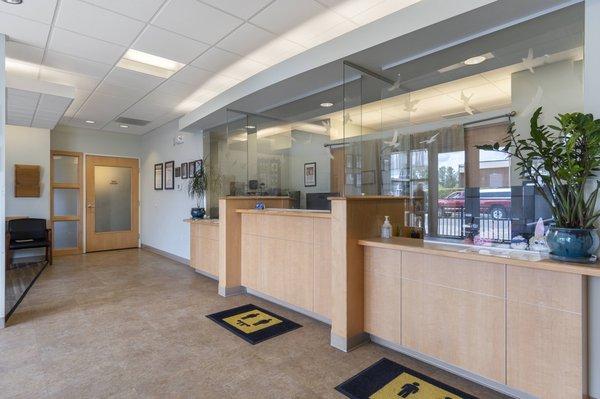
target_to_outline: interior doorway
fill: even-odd
[[[139,159],[86,155],[86,252],[131,248],[139,247]]]

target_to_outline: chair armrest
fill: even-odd
[[[47,241],[52,242],[52,229],[49,229],[49,228],[45,230],[46,232],[46,237]]]

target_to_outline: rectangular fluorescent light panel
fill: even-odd
[[[129,49],[117,65],[119,67],[163,78],[168,78],[185,66],[184,64],[168,59],[132,49]]]

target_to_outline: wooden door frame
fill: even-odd
[[[83,253],[83,232],[84,216],[83,212],[84,202],[83,165],[83,153],[79,152],[56,150],[50,150],[50,221],[51,227],[54,233],[54,226],[55,222],[68,221],[75,221],[78,223],[77,234],[77,247],[71,248],[56,249],[53,244],[52,254],[57,256],[64,255],[79,254]],[[68,216],[54,216],[54,189],[79,189],[78,202],[78,214],[76,217]],[[77,183],[54,183],[54,155],[61,156],[78,157],[78,163],[77,171],[78,175]],[[56,235],[53,233],[53,239],[56,240]]]
[[[88,168],[90,159],[95,159],[125,161],[135,161],[137,169],[137,173],[132,173],[131,180],[132,197],[131,226],[137,228],[136,246],[125,246],[121,248],[112,248],[117,249],[140,247],[140,232],[141,226],[140,203],[141,188],[140,185],[141,176],[140,175],[141,161],[139,157],[134,157],[111,155],[104,154],[84,153],[85,168],[84,169],[85,175],[84,226],[84,242],[85,252],[89,252],[107,250],[111,248],[101,249],[88,249],[88,243],[89,239],[88,234],[89,226],[88,219],[89,215],[87,205],[89,201],[88,194],[88,187],[94,184],[94,175]],[[127,167],[127,165],[117,164],[112,166],[123,166]]]

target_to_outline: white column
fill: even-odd
[[[6,108],[5,87],[5,36],[0,33],[0,239],[0,315],[0,329],[4,328],[5,308],[5,242],[4,238],[5,234],[5,210],[6,206],[5,199],[5,112]]]
[[[584,89],[584,102],[585,112],[593,113],[596,119],[600,118],[600,23],[600,0],[585,0],[585,45],[584,52],[585,56]],[[588,328],[589,342],[589,397],[600,398],[600,278],[590,278],[589,291],[589,324]]]

